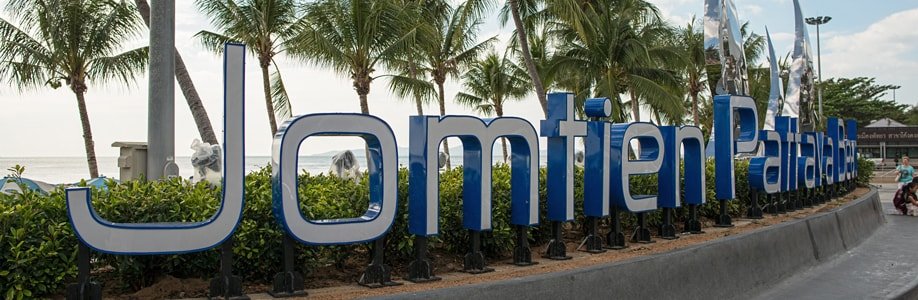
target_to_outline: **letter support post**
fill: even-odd
[[[91,274],[90,248],[81,241],[78,241],[78,249],[77,264],[78,268],[77,283],[69,284],[66,291],[66,298],[69,300],[97,300],[102,299],[101,286],[99,283],[92,281]]]
[[[305,290],[304,278],[301,273],[296,271],[294,264],[296,252],[294,246],[295,241],[288,235],[285,234],[283,240],[283,257],[284,271],[275,275],[272,290],[267,293],[275,298],[298,297],[302,297],[308,294]]]
[[[243,294],[242,283],[241,277],[233,275],[233,238],[231,237],[221,244],[220,249],[221,257],[220,261],[221,269],[219,274],[214,278],[210,282],[209,298],[214,299],[239,300],[246,300],[250,299],[247,295]]]

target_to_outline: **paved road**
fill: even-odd
[[[918,284],[918,218],[898,215],[892,206],[891,199],[895,192],[896,184],[886,184],[879,187],[881,202],[886,213],[887,224],[877,230],[875,234],[857,247],[836,257],[833,260],[791,277],[755,299],[885,299],[896,295],[901,289]]]

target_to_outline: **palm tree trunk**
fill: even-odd
[[[415,96],[417,98],[415,99],[416,109],[419,117],[424,115],[423,110],[422,102],[420,98],[420,96]]]
[[[657,124],[655,125],[661,126],[663,125],[661,116],[658,110],[653,110],[653,114],[655,119],[656,119]]]
[[[628,89],[631,97],[631,102],[633,118],[633,122],[640,122],[640,113],[638,99],[633,89]],[[639,143],[634,146],[635,153],[634,151],[635,158],[639,157],[639,154],[641,150]]]
[[[363,114],[369,114],[368,104],[367,95],[369,94],[363,93],[359,93],[359,97],[361,112]]]
[[[633,117],[632,121],[635,122],[640,122],[640,112],[638,100],[636,94],[632,88],[629,92],[630,94],[631,99],[632,117]]]
[[[503,160],[504,164],[508,164],[508,154],[507,147],[506,138],[502,137],[501,138]],[[495,112],[498,118],[502,117],[503,116],[502,101],[498,100],[499,101],[495,101]],[[493,151],[489,149],[489,154]]]
[[[418,116],[424,116],[423,112],[422,99],[421,95],[417,93],[413,93],[415,99],[414,99]],[[411,64],[412,64],[409,68],[409,74],[411,78],[417,80],[418,78],[417,70],[414,65],[414,63],[412,60]]]
[[[83,131],[84,144],[87,156],[87,161],[89,169],[90,178],[95,178],[99,177],[96,155],[94,149],[94,144],[87,110],[84,97],[84,92],[74,91],[77,99],[79,112]]]
[[[218,142],[214,132],[206,110],[190,76],[182,58],[177,49],[175,51],[175,75],[181,90],[185,98],[197,127],[202,140],[207,143],[212,144],[217,144]],[[149,27],[150,17],[150,8],[147,0],[134,0],[138,11],[147,27]]]
[[[210,144],[217,144],[219,143],[216,137],[210,120],[207,112],[189,74],[182,58],[176,49],[175,56],[175,75],[180,88],[187,103],[200,135],[203,141]]]
[[[697,92],[693,92],[691,93],[692,103],[692,114],[693,118],[694,126],[699,126],[698,105],[698,94]]]
[[[527,34],[519,13],[519,5],[518,0],[509,0],[512,17],[516,28],[517,36],[525,63],[527,71],[532,81],[535,92],[536,93],[544,114],[547,118],[547,102],[544,87],[537,70],[530,51]]]
[[[368,95],[370,90],[370,86],[372,79],[368,76],[354,77],[359,79],[354,79],[353,86],[354,86],[359,98],[361,113],[366,115],[370,115],[368,104]],[[371,154],[369,150],[369,145],[364,142],[365,150],[365,156],[366,160],[365,162],[368,169],[372,161],[371,158]]]
[[[268,67],[269,69],[269,62],[263,60],[260,65],[262,73],[264,93],[265,96],[266,106],[272,136],[276,133],[277,129],[276,118],[274,112],[273,99],[272,101],[271,92],[270,81]]]
[[[438,91],[438,95],[439,113],[441,117],[445,115],[445,99],[444,88],[443,84],[444,84],[443,80],[436,80]],[[449,149],[448,139],[443,139],[443,150],[447,157],[447,160],[445,165],[446,169],[451,169],[451,158],[450,154]]]

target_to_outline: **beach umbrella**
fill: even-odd
[[[0,192],[7,194],[10,194],[14,192],[23,192],[20,188],[20,184],[21,184],[28,189],[44,194],[49,194],[47,193],[55,188],[55,185],[44,182],[30,179],[26,178],[16,178],[7,176],[3,178],[0,182]]]
[[[115,180],[117,183],[117,180],[103,176],[95,178],[86,181],[86,186],[89,187],[94,187],[103,190],[107,190],[108,186],[106,185],[106,181],[111,180]]]

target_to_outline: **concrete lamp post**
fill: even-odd
[[[155,180],[174,175],[178,175],[178,170],[174,162],[175,140],[175,75],[174,71],[175,61],[175,0],[158,0],[151,3],[149,80],[148,117],[147,179]]]

